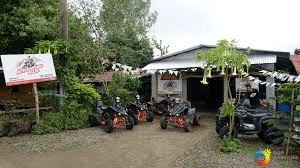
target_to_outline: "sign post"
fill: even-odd
[[[37,91],[37,87],[36,82],[43,82],[52,80],[56,80],[56,75],[52,57],[50,53],[46,54],[27,54],[5,55],[1,55],[1,60],[2,62],[6,86],[9,86],[25,84],[33,84],[33,92],[35,97],[36,119],[36,124],[39,125],[39,104]]]
[[[40,124],[39,123],[39,103],[37,91],[37,87],[36,83],[33,83],[33,88],[35,99],[35,104],[36,112],[36,116],[35,121],[36,119],[36,125]]]

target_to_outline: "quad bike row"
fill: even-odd
[[[184,103],[180,103],[178,98],[172,100],[168,98],[154,103],[149,102],[145,104],[140,102],[140,96],[137,94],[135,103],[130,104],[126,107],[122,104],[119,97],[117,97],[113,106],[107,107],[108,108],[103,107],[103,103],[100,101],[98,101],[94,108],[97,114],[89,116],[88,123],[88,127],[93,127],[99,124],[103,124],[105,132],[110,133],[114,130],[112,129],[125,125],[126,129],[131,129],[137,124],[139,120],[145,120],[151,123],[154,119],[154,115],[152,111],[154,106],[162,106],[163,115],[161,119],[161,128],[166,129],[169,124],[175,125],[179,127],[184,128],[187,132],[191,131],[191,124],[199,125],[200,116],[196,113],[196,109],[191,107],[190,102]]]
[[[268,124],[267,120],[277,120],[277,118],[274,118],[274,114],[278,114],[278,112],[271,112],[270,110],[262,108],[252,109],[247,108],[247,104],[242,102],[236,106],[234,120],[234,125],[232,133],[232,138],[237,138],[238,134],[251,135],[257,134],[261,138],[268,144],[280,144],[284,139],[284,132],[278,128],[277,128],[272,124]],[[219,112],[216,116],[216,131],[221,138],[229,135],[229,125],[230,121],[229,117],[221,118]]]
[[[137,123],[138,120],[147,120],[148,122],[152,122],[154,118],[154,115],[152,111],[148,110],[147,105],[139,102],[140,98],[138,94],[136,98],[137,99],[135,103],[133,103],[126,107],[122,104],[119,97],[116,98],[115,102],[112,106],[108,107],[107,108],[103,107],[103,103],[99,100],[94,108],[96,112],[96,115],[90,115],[88,121],[88,125],[89,127],[93,127],[100,123],[104,125],[104,128],[105,132],[110,133],[114,130],[112,129],[117,127],[124,126],[128,129],[132,129]]]

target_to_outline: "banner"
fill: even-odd
[[[16,55],[1,55],[1,58],[4,74],[6,85],[7,86],[34,83],[47,81],[52,80],[56,80],[56,75],[52,58],[52,54],[18,54]]]
[[[169,78],[165,75],[164,74],[161,78],[161,75],[159,75],[158,80],[158,94],[182,94],[182,79],[172,78],[173,76],[174,75],[170,75]],[[172,79],[171,80],[168,80],[168,79]],[[165,80],[163,79],[167,79],[167,80]]]

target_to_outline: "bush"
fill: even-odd
[[[231,140],[226,137],[224,137],[218,144],[218,146],[220,150],[221,151],[225,153],[227,153],[238,152],[241,146],[240,140],[238,139],[233,139]]]
[[[108,98],[113,99],[116,97],[120,97],[126,104],[132,103],[135,99],[135,97],[138,93],[138,89],[141,87],[141,83],[140,79],[131,75],[127,74],[114,73],[111,81],[106,89],[106,90],[108,97]]]
[[[38,134],[55,133],[60,132],[64,130],[70,130],[83,128],[87,127],[87,124],[88,116],[92,114],[93,113],[88,110],[83,108],[79,108],[80,105],[76,104],[78,103],[73,102],[73,103],[66,105],[62,111],[58,111],[50,113],[46,116],[42,118],[38,126],[34,126],[32,131],[34,134]],[[78,107],[77,110],[73,110],[77,107]]]

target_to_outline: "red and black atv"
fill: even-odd
[[[154,119],[154,115],[152,111],[147,108],[145,104],[139,103],[133,103],[128,106],[128,114],[134,119],[134,123],[136,126],[137,122],[137,121],[141,120],[145,120],[145,118],[148,122],[152,122]]]
[[[103,123],[105,132],[110,133],[112,132],[113,128],[115,128],[125,125],[127,129],[132,129],[134,126],[134,119],[130,116],[127,114],[127,110],[124,106],[123,107],[119,101],[118,97],[116,100],[116,102],[112,107],[104,108],[101,106],[97,107],[96,110],[97,113],[98,114],[89,116],[88,123],[89,126],[92,127],[97,125],[97,123]],[[100,103],[101,105],[103,104],[101,103]]]
[[[180,104],[178,98],[176,98],[172,104],[172,105],[167,108],[169,109],[164,110],[163,117],[162,115],[161,122],[161,127],[162,129],[166,129],[168,124],[172,124],[185,129],[186,132],[190,132],[191,130],[191,126],[192,124],[197,125],[199,125],[200,116],[196,113],[196,109],[195,108],[191,108],[190,103]]]
[[[127,114],[127,109],[120,105],[119,107],[118,103],[115,103],[112,107],[108,107],[107,110],[107,111],[109,114],[105,121],[105,127],[104,125],[105,132],[110,133],[112,132],[113,128],[115,128],[119,127],[123,125],[125,125],[127,129],[132,129],[134,126],[134,120],[131,116]]]

